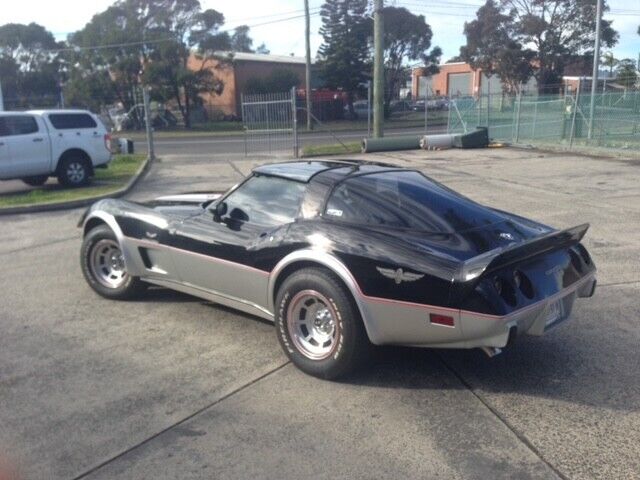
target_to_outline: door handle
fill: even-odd
[[[33,142],[43,142],[44,139],[42,138],[35,138],[34,137]]]

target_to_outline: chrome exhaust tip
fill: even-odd
[[[502,352],[502,349],[495,347],[480,347],[483,352],[490,358],[494,357]]]

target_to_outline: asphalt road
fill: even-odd
[[[225,153],[232,154],[245,154],[245,135],[211,136],[172,136],[168,133],[162,132],[154,142],[158,155],[211,154]],[[292,138],[289,134],[280,136],[250,135],[246,145],[249,154],[288,154],[291,150]],[[367,136],[367,131],[346,131],[340,132],[316,131],[311,133],[301,132],[299,136],[299,144],[301,148],[308,145],[319,145],[354,142],[358,142]],[[390,128],[385,132],[385,136],[414,135],[419,136],[424,133],[424,128]],[[147,152],[146,141],[140,137],[136,136],[135,146],[139,152]],[[435,126],[429,129],[429,133],[442,133],[446,131],[446,126]]]
[[[0,217],[0,400],[0,454],[19,466],[25,479],[317,478],[570,479],[633,479],[640,471],[640,328],[638,324],[640,199],[638,162],[503,150],[393,153],[379,158],[424,169],[435,178],[477,200],[558,226],[592,222],[586,242],[599,268],[599,288],[594,298],[577,301],[573,318],[541,338],[519,337],[514,349],[490,360],[477,351],[380,348],[368,369],[341,383],[324,382],[304,375],[287,363],[269,323],[204,301],[156,288],[136,302],[111,302],[97,296],[84,284],[78,265],[80,235],[75,226],[81,211]],[[165,155],[131,197],[141,199],[178,191],[226,189],[264,159],[221,156]]]

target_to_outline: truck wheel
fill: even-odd
[[[34,176],[23,178],[22,181],[26,184],[30,186],[41,186],[47,181],[48,177],[47,175],[42,175],[38,176]]]
[[[90,230],[83,240],[80,257],[82,272],[87,282],[94,291],[106,298],[122,300],[134,298],[139,295],[147,288],[147,284],[139,279],[128,274],[124,261],[121,247],[111,229],[105,225],[100,225]]]
[[[67,157],[62,160],[58,172],[58,181],[63,185],[69,187],[78,187],[86,185],[89,183],[90,175],[90,170],[89,163],[86,158],[77,155]]]
[[[371,346],[358,310],[347,290],[331,272],[321,268],[307,268],[295,272],[284,281],[277,295],[275,317],[276,331],[280,344],[287,355],[296,366],[307,374],[326,379],[334,379],[347,375],[365,362],[369,355]]]

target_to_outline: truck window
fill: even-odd
[[[57,130],[74,129],[96,128],[97,124],[91,115],[82,113],[56,113],[54,114],[49,114],[48,116],[51,123]]]
[[[17,115],[15,116],[10,116],[0,117],[0,136],[11,136],[32,134],[38,132],[38,126],[36,121],[32,116],[24,115]]]

